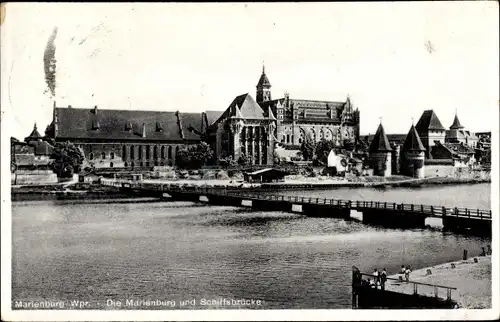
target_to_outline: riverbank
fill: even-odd
[[[458,289],[452,292],[452,299],[457,301],[459,308],[475,309],[492,308],[492,297],[491,256],[480,256],[463,260],[446,263],[416,270],[410,273],[410,281],[453,287]],[[402,282],[388,280],[386,289],[407,294],[413,294],[413,285]],[[418,293],[429,296],[434,296],[434,291],[433,287],[419,285]],[[437,297],[446,299],[446,291],[440,290]],[[398,279],[400,275],[396,274],[388,277]],[[432,274],[427,274],[429,269]],[[476,257],[477,263],[473,262]]]
[[[291,178],[286,178],[284,182],[272,183],[246,183],[241,180],[221,179],[208,179],[204,180],[182,179],[169,180],[153,179],[143,179],[143,183],[156,183],[188,187],[227,188],[245,190],[249,189],[266,190],[303,190],[347,188],[367,188],[405,187],[412,188],[441,185],[458,185],[488,183],[492,180],[469,179],[446,177],[438,177],[418,179],[397,176],[384,178],[372,176],[364,177],[336,178],[320,176],[312,178],[292,176]],[[115,187],[103,186],[97,183],[78,183],[64,184],[31,185],[12,186],[11,190],[12,200],[19,201],[53,198],[60,199],[89,199],[128,198],[132,197]]]

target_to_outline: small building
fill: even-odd
[[[327,160],[327,164],[329,168],[334,167],[335,167],[337,172],[339,173],[348,171],[349,164],[347,156],[342,154],[338,154],[332,149],[329,154]]]
[[[455,167],[467,166],[467,165],[476,163],[475,154],[475,150],[463,143],[445,143],[443,144],[439,143],[434,146],[431,152],[433,159],[441,159],[454,160]]]
[[[450,126],[450,130],[446,132],[446,138],[445,142],[450,143],[462,143],[476,149],[479,139],[476,134],[468,130],[465,130],[463,125],[460,122],[456,113],[452,126]]]
[[[430,156],[430,152],[433,146],[437,144],[437,142],[441,143],[445,143],[446,134],[446,130],[439,119],[436,114],[433,110],[425,110],[416,125],[415,128],[418,134],[425,149],[426,149],[425,154],[426,158]]]
[[[392,148],[391,148],[383,127],[382,124],[380,124],[374,137],[370,145],[369,150],[370,159],[373,167],[373,174],[377,176],[382,176],[386,177],[391,175],[391,158]]]
[[[248,173],[244,173],[244,182],[255,183],[283,182],[285,176],[290,174],[288,172],[272,168],[263,169]]]

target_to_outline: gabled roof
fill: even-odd
[[[382,124],[380,124],[374,137],[370,145],[369,150],[370,153],[383,152],[388,152],[392,151],[388,140],[383,127]]]
[[[417,123],[416,128],[417,132],[423,132],[429,130],[445,130],[445,129],[441,123],[437,116],[433,110],[425,110]]]
[[[225,111],[218,111],[208,110],[205,112],[207,117],[208,126],[212,125],[223,113]]]
[[[229,106],[219,118],[218,120],[231,117],[239,118],[254,119],[266,119],[264,111],[255,101],[249,93],[245,93],[236,97]]]
[[[403,150],[408,151],[426,151],[416,130],[414,126],[412,125],[403,145]]]
[[[145,141],[150,140],[165,140],[170,141],[193,140],[199,140],[200,136],[195,131],[189,131],[190,126],[198,130],[202,129],[202,117],[201,113],[185,113],[158,111],[120,110],[88,108],[55,108],[55,116],[58,124],[57,137],[66,138],[141,140]],[[142,135],[143,125],[145,128],[145,136]]]
[[[460,129],[464,128],[461,124],[458,118],[457,114],[455,114],[455,117],[453,123],[450,127],[450,129]]]

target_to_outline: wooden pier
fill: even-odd
[[[360,272],[358,268],[353,265],[352,288],[352,309],[378,309],[382,308],[393,309],[451,309],[457,307],[457,301],[453,299],[452,294],[457,292],[457,288],[434,284],[411,281],[405,281],[398,279],[388,277],[382,290],[382,286],[370,285],[369,280],[377,280],[378,277],[374,275]],[[402,292],[396,288],[391,287],[392,284],[402,284],[407,284],[412,290],[412,292]]]
[[[309,216],[328,217],[350,219],[352,210],[362,213],[362,221],[365,223],[394,228],[426,228],[425,218],[441,218],[444,230],[479,235],[491,236],[492,226],[492,210],[473,209],[458,207],[451,208],[442,206],[436,206],[374,201],[317,198],[279,195],[268,192],[254,192],[249,190],[199,187],[195,186],[181,186],[157,183],[149,183],[101,179],[101,184],[118,187],[123,191],[144,196],[166,197],[178,200],[201,202],[200,197],[208,204],[217,205],[241,207],[243,201],[251,201],[251,208],[266,211],[276,211],[293,212],[293,206],[300,206],[302,214]]]

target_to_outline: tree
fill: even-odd
[[[176,160],[176,165],[181,168],[190,169],[197,169],[206,164],[209,159],[213,157],[213,152],[208,144],[202,141],[201,143],[187,147],[177,150],[175,158]]]
[[[239,165],[247,165],[251,163],[250,161],[252,161],[245,155],[247,154],[242,153],[238,159],[237,161]]]
[[[306,135],[306,136],[300,147],[300,151],[302,152],[302,156],[304,157],[304,160],[309,161],[313,158],[315,146],[315,144],[310,136],[311,135]]]
[[[53,171],[60,177],[71,177],[73,173],[77,173],[81,171],[81,166],[84,160],[84,156],[80,149],[79,149],[70,142],[58,142],[54,144],[54,148],[51,157],[54,161],[51,165]]]
[[[316,154],[318,160],[323,163],[325,164],[328,160],[328,156],[331,150],[335,148],[335,144],[332,140],[328,140],[322,139],[321,141],[317,143],[315,150],[315,156]]]

